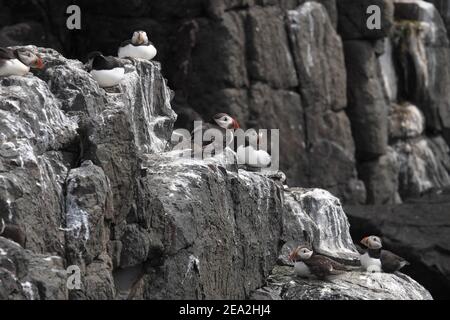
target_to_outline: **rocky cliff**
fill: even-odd
[[[158,48],[158,60],[162,61],[170,85],[176,93],[172,106],[179,116],[175,126],[191,129],[194,119],[207,119],[216,112],[228,112],[236,116],[244,127],[281,128],[280,165],[293,185],[327,188],[348,204],[393,204],[450,185],[448,152],[449,136],[449,46],[445,28],[449,21],[447,1],[394,0],[359,1],[357,5],[352,0],[324,0],[307,2],[303,0],[243,1],[135,1],[126,5],[121,1],[79,1],[69,1],[81,6],[84,24],[81,30],[69,31],[65,26],[68,1],[49,2],[1,1],[0,45],[13,45],[33,43],[62,50],[67,56],[82,58],[91,50],[101,50],[108,54],[116,54],[117,46],[136,29],[146,29]],[[373,4],[381,8],[381,30],[369,30],[366,25],[367,6]],[[409,118],[420,125],[410,129]]]
[[[316,250],[350,264],[357,264],[357,255],[349,233],[349,225],[339,200],[325,190],[315,189],[286,188],[275,174],[254,173],[241,170],[227,170],[219,160],[188,160],[166,149],[176,116],[170,106],[171,93],[157,63],[125,60],[126,77],[117,89],[105,91],[98,87],[79,61],[67,59],[52,49],[36,48],[47,63],[45,70],[25,77],[8,77],[0,80],[0,138],[0,217],[7,223],[0,240],[0,298],[7,299],[173,299],[249,298],[272,280],[267,280],[277,264],[286,264],[286,254],[294,245],[305,242],[303,230],[311,235]],[[389,287],[389,292],[382,293],[374,287],[360,288],[371,276],[355,276],[342,280],[355,291],[353,298],[388,298],[429,299],[430,295],[413,280],[399,275],[385,275],[376,286]],[[317,298],[317,292],[329,290],[312,282],[315,293],[299,284],[296,298]],[[67,285],[73,265],[81,270],[80,289],[71,290]],[[351,298],[346,294],[337,292],[332,298]],[[407,286],[415,289],[404,295]]]

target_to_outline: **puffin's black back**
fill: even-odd
[[[101,55],[97,56],[95,56],[93,60],[92,67],[93,70],[111,70],[115,68],[122,67],[122,66],[119,61],[115,58],[110,56],[106,57]]]
[[[5,60],[15,59],[16,57],[14,51],[10,49],[6,48],[0,47],[0,66],[4,64],[5,62]]]

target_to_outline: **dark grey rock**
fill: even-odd
[[[386,149],[388,144],[388,107],[379,78],[375,53],[374,48],[370,41],[344,41],[347,70],[348,98],[349,104],[347,110],[351,123],[352,131],[355,140],[357,160],[370,160],[386,153]]]
[[[0,300],[59,300],[68,298],[68,291],[66,286],[67,276],[64,266],[64,261],[62,257],[56,256],[41,255],[22,248],[17,244],[0,236]]]
[[[358,170],[361,178],[365,183],[367,191],[367,204],[394,204],[402,201],[398,193],[399,183],[400,164],[399,162],[398,155],[393,149],[389,147],[386,154],[381,156],[375,160],[364,162],[360,164]]]
[[[397,61],[399,81],[399,97],[403,100],[411,101],[421,109],[425,116],[427,129],[434,133],[442,132],[448,141],[448,134],[450,119],[449,109],[450,94],[448,88],[450,84],[450,75],[447,68],[441,67],[450,61],[449,44],[445,27],[441,17],[435,7],[431,3],[414,1],[408,1],[396,4],[396,11],[399,18],[395,25],[393,35],[395,56]]]

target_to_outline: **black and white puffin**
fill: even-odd
[[[147,33],[144,31],[135,31],[131,39],[123,42],[120,46],[118,52],[118,58],[139,58],[148,60],[152,60],[156,56],[157,52],[155,47],[148,39]]]
[[[294,262],[294,271],[296,275],[307,278],[313,276],[314,276],[322,280],[325,280],[332,276],[340,275],[344,273],[349,270],[343,265],[329,258],[315,253],[307,246],[300,246],[293,250],[288,257],[290,261]]]
[[[271,162],[271,157],[265,150],[259,149],[259,143],[263,135],[258,134],[256,130],[252,128],[245,132],[244,143],[238,145],[236,151],[238,164],[243,164],[253,168],[265,168],[270,166]]]
[[[20,48],[18,49],[12,49],[0,47],[0,76],[10,76],[14,75],[23,76],[27,74],[30,70],[30,67],[40,69],[42,69],[44,66],[43,60],[38,55],[27,49]]]
[[[387,250],[382,250],[382,242],[380,238],[376,236],[369,236],[362,239],[361,242],[366,248],[365,252],[360,252],[360,258],[361,264],[364,270],[368,272],[383,272],[392,273],[397,271],[409,264],[406,260]]]
[[[116,58],[110,56],[104,57],[101,52],[96,51],[88,54],[88,69],[95,80],[98,82],[99,86],[103,88],[108,87],[112,87],[118,85],[123,78],[124,78],[125,70],[121,64]]]
[[[196,153],[200,150],[202,153],[205,151],[211,152],[212,155],[219,153],[216,151],[222,151],[233,143],[234,139],[234,130],[239,129],[240,127],[236,119],[225,113],[219,113],[213,116],[211,122],[202,123],[202,125],[197,127],[190,133],[193,138],[193,148]]]

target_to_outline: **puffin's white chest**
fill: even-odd
[[[294,271],[295,275],[306,278],[311,277],[312,275],[308,267],[304,262],[299,261],[294,263]]]
[[[266,151],[262,150],[256,150],[251,146],[245,147],[239,146],[237,150],[237,156],[238,164],[245,164],[253,167],[264,168],[269,166],[271,162],[271,157]]]
[[[150,60],[152,59],[156,56],[157,52],[156,48],[152,45],[144,46],[134,46],[131,44],[129,44],[124,47],[120,47],[118,53],[118,57],[121,58],[131,57],[132,58],[138,58]]]
[[[6,76],[17,75],[22,76],[27,74],[30,70],[30,68],[17,59],[13,59],[9,60],[6,60],[4,64],[0,68],[0,76]]]
[[[375,272],[382,272],[382,267],[380,259],[373,258],[369,256],[369,254],[367,252],[362,255],[360,255],[360,261],[362,266],[365,271],[374,273]]]
[[[99,86],[103,88],[106,87],[112,87],[118,85],[123,78],[125,73],[124,68],[115,68],[111,70],[93,70],[90,72],[94,79],[98,82]]]

